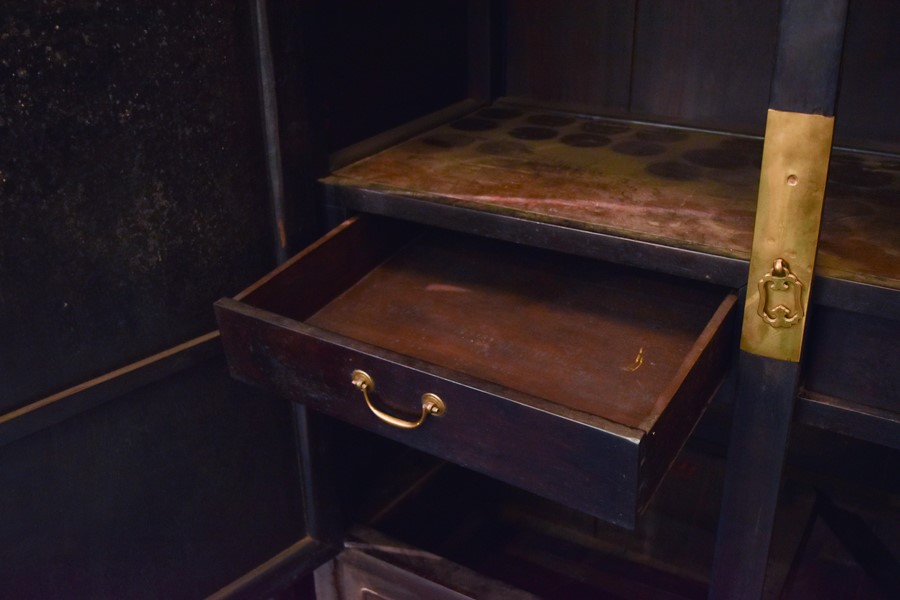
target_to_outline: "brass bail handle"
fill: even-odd
[[[422,413],[417,421],[407,421],[388,414],[376,408],[370,399],[369,392],[375,392],[375,383],[371,376],[361,370],[353,370],[352,375],[352,384],[362,392],[368,407],[380,420],[393,426],[404,429],[414,429],[423,424],[426,418],[430,415],[438,417],[443,415],[446,411],[446,407],[443,401],[436,395],[432,393],[425,393],[421,399]]]

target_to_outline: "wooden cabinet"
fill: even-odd
[[[216,304],[221,332],[234,375],[319,412],[618,524],[632,526],[728,371],[739,342],[730,314],[747,284],[763,146],[762,126],[770,90],[776,103],[794,100],[789,90],[769,89],[779,14],[776,4],[733,1],[678,9],[665,2],[574,2],[563,5],[513,0],[506,2],[438,2],[431,13],[413,7],[306,9],[297,34],[304,37],[307,117],[304,140],[321,158],[304,163],[319,179],[314,196],[303,200],[330,215],[358,213],[239,297]],[[798,416],[806,422],[897,447],[900,404],[897,335],[900,319],[900,162],[893,120],[881,133],[861,138],[862,114],[851,105],[838,139],[831,162],[813,289]],[[761,385],[790,394],[787,412],[773,417],[782,433],[789,428],[796,381],[764,364],[738,385]],[[860,19],[872,19],[868,7],[856,2],[843,64],[859,70]],[[793,22],[793,4],[782,13],[782,36],[805,35],[801,19]],[[747,434],[735,452],[751,455],[770,438]],[[839,65],[825,56],[800,75],[813,79]],[[797,67],[782,42],[777,77]],[[759,483],[761,495],[777,495],[779,472]],[[412,33],[392,45],[383,38],[398,24]],[[783,229],[808,229],[811,224],[784,222]],[[379,87],[379,71],[397,85]],[[827,23],[843,32],[843,17]],[[359,121],[372,105],[382,109]]]

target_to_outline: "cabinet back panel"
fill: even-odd
[[[600,2],[593,0],[579,0],[556,3],[539,0],[523,0],[509,2],[506,49],[508,65],[506,81],[508,95],[541,102],[590,107],[594,112],[625,111],[629,103],[630,70],[635,1],[631,0]]]
[[[777,32],[778,3],[773,0],[722,0],[687,4],[676,0],[653,0],[639,3],[637,13],[631,107],[632,113],[662,120],[761,134],[764,128]]]
[[[897,117],[897,108],[900,103],[900,45],[896,42],[900,31],[900,4],[894,0],[851,0],[845,38],[841,77],[836,114],[836,144],[841,145],[867,147],[896,153],[900,151],[900,121]]]

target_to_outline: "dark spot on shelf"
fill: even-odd
[[[474,117],[468,117],[456,121],[450,124],[450,127],[458,130],[467,131],[484,131],[494,129],[498,127],[498,125],[495,121]]]
[[[554,138],[558,133],[556,130],[544,127],[518,127],[509,131],[509,135],[516,138],[530,140],[545,140]]]
[[[881,187],[883,188],[867,189],[862,189],[858,192],[860,196],[868,200],[879,202],[887,202],[896,205],[900,204],[900,189],[893,187]]]
[[[477,117],[492,119],[503,120],[513,118],[520,116],[522,112],[516,109],[496,107],[492,107],[481,110],[477,113]]]
[[[823,215],[823,222],[829,222],[842,219],[849,217],[865,217],[875,214],[874,208],[868,203],[850,199],[833,197],[831,193],[828,193],[827,198],[824,204]]]
[[[574,123],[576,119],[572,117],[559,115],[543,114],[539,114],[535,115],[531,115],[526,118],[526,121],[534,125],[537,125],[551,127],[558,127],[568,125]]]
[[[719,148],[704,148],[686,151],[683,155],[684,159],[691,163],[702,166],[717,169],[736,169],[744,166],[748,166],[750,162],[747,157],[740,153]]]
[[[688,181],[698,179],[702,173],[698,167],[678,161],[666,161],[652,163],[647,166],[647,171],[652,174],[668,179],[680,181]]]
[[[893,179],[890,173],[868,169],[860,165],[839,162],[831,165],[828,174],[828,181],[851,186],[867,188],[884,186],[890,183]]]
[[[564,144],[575,147],[599,147],[607,145],[611,142],[610,138],[596,134],[580,133],[564,135],[560,140]]]
[[[687,132],[673,129],[643,129],[635,132],[635,137],[643,141],[656,142],[674,142],[686,139],[688,136]]]
[[[636,140],[627,140],[613,145],[612,148],[617,153],[634,156],[651,156],[661,154],[665,152],[666,148],[661,144]]]
[[[498,141],[489,141],[481,144],[476,148],[480,152],[486,154],[502,156],[514,156],[531,154],[532,152],[526,144],[520,142],[496,140]]]
[[[463,147],[472,143],[476,139],[467,135],[450,133],[441,133],[431,135],[422,139],[422,143],[432,147],[449,149]]]
[[[628,125],[617,123],[593,121],[581,124],[581,130],[587,133],[591,133],[603,135],[615,135],[627,132],[631,129]]]
[[[763,149],[763,140],[751,138],[729,138],[722,140],[719,144],[719,148],[726,151],[733,152],[755,157],[761,157]]]
[[[883,160],[878,164],[879,168],[894,171],[900,171],[900,161]]]
[[[862,158],[853,154],[840,153],[831,155],[830,162],[833,166],[835,164],[850,165],[860,165],[864,162]]]

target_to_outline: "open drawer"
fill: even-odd
[[[223,342],[233,376],[347,422],[616,523],[631,526],[693,428],[723,376],[730,357],[728,322],[736,299],[728,290],[558,253],[365,215],[349,220],[235,299],[223,299],[215,305]],[[442,415],[433,414],[437,396],[443,403]],[[356,370],[371,376],[367,385]]]

